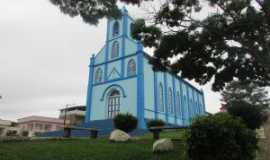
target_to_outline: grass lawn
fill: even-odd
[[[174,141],[175,148],[176,149],[172,152],[164,154],[154,155],[152,152],[152,146],[153,142],[151,133],[141,137],[135,137],[132,141],[125,143],[112,143],[108,141],[108,138],[102,138],[94,140],[87,138],[77,138],[66,140],[47,140],[26,142],[22,142],[0,143],[0,160],[148,160],[152,159],[163,160],[185,160],[185,144],[181,141]],[[181,139],[183,140],[183,132],[174,132],[165,132],[161,133],[161,137]]]

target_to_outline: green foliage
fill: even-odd
[[[105,0],[107,1],[101,0],[50,0],[51,3],[57,6],[58,6],[62,13],[66,14],[72,17],[80,16],[83,20],[85,22],[91,24],[97,25],[100,19],[107,17],[109,18],[112,17],[116,18],[120,16],[120,12],[115,3],[115,0]]]
[[[29,133],[28,131],[22,131],[21,135],[24,137],[28,137]]]
[[[268,91],[264,88],[259,86],[258,84],[247,81],[242,81],[244,82],[238,81],[233,81],[227,85],[222,93],[223,101],[226,103],[230,103],[234,101],[244,101],[253,105],[265,106],[269,106],[270,102],[270,100],[268,97]]]
[[[175,73],[180,72],[182,77],[192,79],[201,84],[205,84],[214,78],[213,89],[216,91],[222,90],[226,83],[230,82],[235,78],[242,81],[248,79],[263,85],[269,85],[270,79],[270,69],[269,65],[270,53],[270,22],[268,18],[270,7],[265,1],[254,1],[268,10],[255,8],[253,1],[245,0],[230,1],[218,0],[208,0],[214,10],[219,12],[212,13],[207,17],[199,19],[193,16],[193,13],[200,11],[201,6],[199,0],[187,1],[179,1],[173,0],[171,1],[166,1],[158,12],[155,14],[154,19],[156,28],[160,28],[159,25],[166,26],[163,34],[149,45],[149,41],[143,44],[150,47],[158,42],[159,46],[155,48],[154,56],[156,60],[152,60],[154,67],[158,70],[162,69],[162,66],[170,66]],[[179,58],[171,64],[170,58],[177,57]],[[139,35],[149,34],[144,32]]]
[[[118,18],[121,14],[121,13],[117,6],[117,2],[124,2],[128,4],[140,4],[141,0],[50,0],[51,3],[56,6],[60,9],[62,13],[69,15],[70,17],[74,17],[79,16],[83,19],[84,22],[92,25],[96,25],[98,24],[100,19],[107,17],[108,18]],[[149,0],[145,0],[143,1],[147,1]]]
[[[19,142],[23,142],[30,141],[30,138],[28,137],[14,136],[9,136],[5,137],[0,137],[0,145],[1,147],[1,143],[10,143]],[[0,157],[2,158],[1,155]]]
[[[234,101],[230,103],[227,106],[228,113],[229,113],[234,116],[241,118],[244,122],[248,128],[253,129],[258,129],[262,126],[264,122],[266,122],[268,117],[267,116],[266,108],[265,106],[255,105],[250,104],[244,101]]]
[[[37,137],[43,134],[41,133],[43,132],[36,132],[35,131],[34,136],[38,136]]]
[[[122,114],[124,113],[119,113],[121,114],[116,115],[113,120],[114,122],[114,124],[115,128],[119,129],[128,133],[129,132],[130,132],[137,128],[137,124],[138,122],[137,118],[132,115],[128,113]]]
[[[132,35],[135,39],[139,40],[144,42],[144,44],[150,47],[157,47],[158,45],[158,41],[155,41],[155,40],[160,38],[162,33],[160,29],[155,27],[154,25],[146,27],[146,24],[144,19],[137,19],[133,26]],[[146,33],[148,34],[145,34]]]
[[[223,92],[222,91],[223,101],[226,103],[225,106],[230,114],[237,117],[241,118],[246,124],[250,129],[257,129],[261,127],[263,123],[267,121],[267,115],[266,110],[269,106],[270,100],[268,97],[268,92],[257,84],[256,83],[252,83],[249,81],[234,81],[228,84]]]
[[[225,113],[220,113],[215,115],[207,116],[200,117],[194,120],[192,124],[188,133],[187,143],[188,149],[188,154],[190,159],[195,160],[254,160],[257,147],[257,141],[255,132],[247,128],[241,120],[230,115]]]
[[[13,130],[9,130],[6,132],[6,136],[17,136],[17,131]]]
[[[15,122],[11,122],[11,126],[13,127],[17,127],[15,126],[19,125]]]
[[[226,84],[234,79],[245,80],[250,80],[265,86],[270,85],[270,4],[269,0],[206,0],[206,4],[201,0],[177,0],[161,1],[157,3],[153,0],[54,0],[49,0],[55,5],[64,13],[72,17],[79,16],[87,23],[96,25],[101,18],[108,17],[119,18],[120,12],[117,6],[117,1],[140,6],[141,2],[149,2],[153,1],[155,5],[160,4],[158,8],[153,10],[153,16],[148,18],[152,23],[147,24],[142,20],[138,20],[134,25],[134,30],[133,34],[136,39],[141,40],[145,46],[154,48],[154,59],[150,61],[154,66],[154,69],[163,71],[169,67],[172,72],[176,73],[180,73],[183,78],[192,79],[201,84],[205,84],[212,79],[214,80],[212,87],[215,91],[222,90]],[[195,17],[203,10],[213,11],[206,17]],[[174,57],[177,59],[172,63],[170,59]],[[207,4],[208,1],[211,9]]]
[[[163,120],[159,119],[151,119],[153,120],[149,120],[147,123],[147,128],[154,127],[161,127],[165,125],[165,122]]]

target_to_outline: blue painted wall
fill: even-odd
[[[122,12],[122,17],[118,19],[108,19],[107,28],[107,38],[104,47],[93,57],[91,59],[89,67],[89,76],[87,98],[87,109],[85,121],[108,119],[108,93],[114,89],[120,91],[120,112],[124,113],[128,112],[139,118],[139,128],[145,128],[145,119],[161,119],[170,124],[184,125],[188,125],[194,117],[205,113],[204,99],[203,92],[195,88],[187,82],[183,80],[178,76],[168,72],[154,72],[151,65],[149,63],[150,56],[143,51],[143,46],[138,42],[131,38],[130,30],[133,20],[128,14],[127,10],[123,7]],[[127,73],[128,63],[132,58],[135,62],[136,66],[136,74],[129,77]],[[112,45],[116,40],[119,44],[119,54],[116,58],[111,58],[112,50]],[[102,69],[102,77],[100,82],[95,82],[95,76],[97,69]],[[116,21],[119,23],[119,32],[117,36],[113,36],[113,26]],[[163,91],[162,100],[163,98],[163,110],[160,110],[160,85],[162,85]],[[168,109],[168,105],[171,101],[173,110],[169,113]],[[170,88],[172,91],[172,98],[168,95]],[[179,93],[179,97],[177,97],[177,93]]]
[[[149,63],[149,56],[145,54],[144,63],[145,81],[144,83],[146,87],[145,92],[145,118],[150,119],[156,118],[161,119],[167,122],[167,123],[181,125],[186,125],[190,124],[191,120],[195,117],[199,115],[205,114],[205,111],[203,101],[203,93],[199,90],[194,87],[186,81],[182,80],[179,76],[168,72],[163,73],[163,72],[154,72],[151,65]],[[159,97],[160,93],[160,84],[163,88],[163,98],[164,110],[163,112],[159,110],[160,106],[160,102]],[[170,100],[172,100],[173,111],[171,112],[168,111],[168,105]],[[171,88],[172,92],[173,90],[171,99],[168,93]],[[179,98],[177,98],[177,93],[179,93]],[[178,112],[176,111],[178,106]]]
[[[108,92],[112,89],[116,89],[120,91],[121,95],[121,100],[120,111],[124,113],[128,112],[136,116],[137,110],[136,101],[137,97],[136,92],[137,92],[136,83],[136,77],[135,77],[124,80],[115,81],[113,82],[94,86],[93,89],[92,107],[91,114],[91,120],[96,120],[107,119],[107,113],[108,111],[106,105],[107,107],[107,97]],[[122,87],[124,91],[123,93],[120,88],[121,87],[114,86],[110,86],[116,84]]]

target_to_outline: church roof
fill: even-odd
[[[164,67],[166,71],[174,76],[179,80],[183,82],[187,85],[191,87],[197,91],[203,94],[203,92],[204,91],[200,90],[194,86],[189,82],[184,79],[176,73],[172,72],[171,68],[168,66],[164,66]],[[148,54],[149,53],[144,52],[144,56],[148,59],[150,60],[154,58]]]

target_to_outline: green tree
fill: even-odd
[[[243,101],[248,103],[252,105],[267,106],[269,106],[270,102],[270,98],[268,98],[268,92],[264,87],[260,87],[257,83],[254,83],[247,81],[242,82],[238,81],[232,81],[232,82],[228,84],[222,92],[221,94],[223,98],[222,100],[227,104],[228,104],[235,101]]]
[[[166,0],[162,1],[154,0],[58,0],[49,0],[55,5],[59,7],[62,12],[71,16],[81,16],[83,20],[87,23],[96,25],[101,18],[108,17],[117,17],[121,14],[117,8],[117,2],[122,2],[135,5],[139,5],[143,2],[163,2],[161,6],[154,14],[152,19],[154,23],[149,25],[142,19],[137,21],[134,28],[133,34],[135,38],[143,42],[145,46],[154,48],[154,57],[151,62],[156,70],[163,70],[169,66],[173,72],[181,74],[182,77],[192,79],[203,85],[213,79],[213,90],[217,91],[223,89],[226,83],[230,82],[235,78],[241,80],[251,80],[262,85],[269,85],[270,81],[270,68],[269,64],[270,54],[270,0]],[[217,12],[201,19],[195,17],[195,13],[200,13],[204,7],[208,8],[213,7]],[[204,6],[202,2],[207,2],[210,6]],[[177,59],[172,63],[169,58]]]
[[[258,129],[266,122],[268,118],[266,110],[266,106],[262,105],[255,105],[248,103],[245,101],[231,101],[227,106],[228,113],[236,117],[237,117],[241,118],[248,128],[253,129],[251,130]]]
[[[267,114],[266,110],[268,107],[270,103],[270,99],[268,97],[268,93],[265,89],[265,88],[259,86],[258,84],[247,81],[242,82],[240,81],[233,81],[227,85],[222,93],[223,101],[225,102],[225,106],[230,114],[237,117],[241,118],[250,129],[257,129],[261,127],[264,122],[266,122],[267,118]]]

